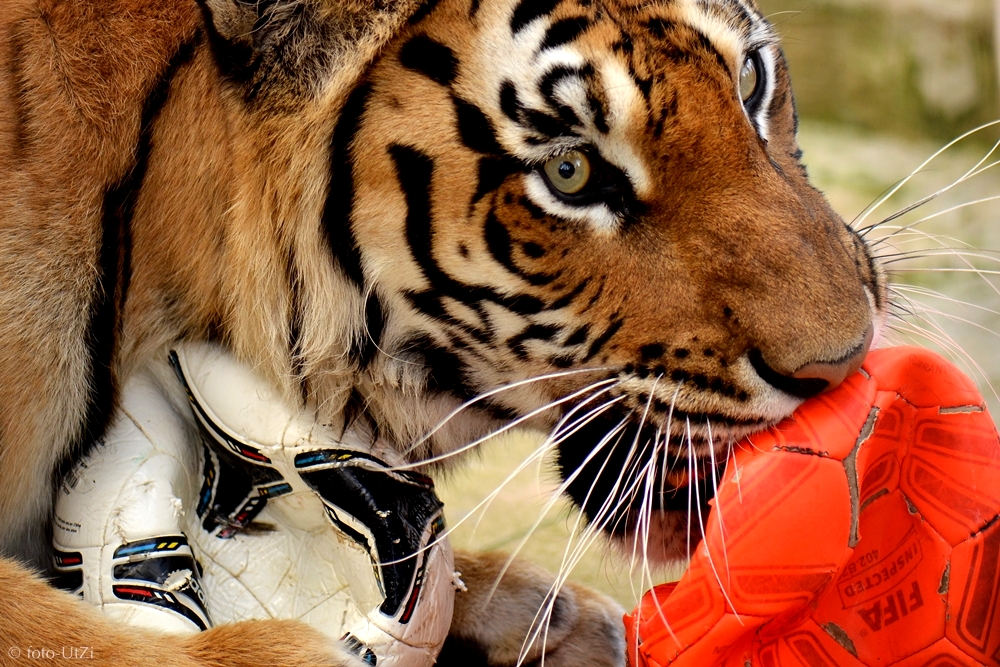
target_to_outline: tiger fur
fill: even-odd
[[[557,466],[566,491],[590,519],[617,538],[643,541],[648,556],[661,561],[683,556],[692,488],[708,503],[707,473],[732,439],[774,423],[858,366],[886,316],[886,284],[870,251],[808,182],[795,139],[796,119],[786,66],[772,30],[751,0],[177,0],[8,0],[0,21],[0,553],[43,566],[54,484],[106,429],[122,380],[184,338],[219,341],[333,425],[362,424],[415,459],[446,454],[514,420],[558,432]],[[11,560],[0,560],[0,581],[23,596],[16,605],[0,595],[0,642],[14,643],[13,626],[44,635],[40,619],[71,618],[81,633],[98,620],[34,580]],[[312,631],[258,622],[221,630],[182,649],[181,664],[217,664],[198,651],[240,656],[239,637],[286,635],[259,649],[261,664],[312,664],[325,658],[282,651]],[[595,638],[591,657],[621,648],[604,611],[588,616],[574,636]],[[157,655],[163,646],[119,627],[103,631],[110,642],[135,643]],[[589,174],[581,190],[563,193],[553,180],[578,169]],[[462,637],[490,654],[495,626]],[[739,85],[750,62],[758,84],[745,99]],[[471,613],[456,615],[453,631],[479,627]]]

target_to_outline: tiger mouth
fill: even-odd
[[[584,513],[589,522],[614,535],[626,534],[634,525],[633,515],[655,511],[691,511],[695,506],[704,507],[714,496],[716,483],[721,477],[729,457],[729,444],[735,440],[729,436],[711,443],[689,433],[682,439],[664,436],[654,425],[628,422],[626,417],[602,416],[578,427],[560,440],[557,448],[558,464],[567,494]]]

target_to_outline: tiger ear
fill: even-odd
[[[413,16],[425,0],[198,0],[205,18],[205,25],[220,68],[230,80],[244,86],[247,99],[278,96],[285,99],[316,93],[330,83],[348,85],[360,76],[369,63],[409,17]]]

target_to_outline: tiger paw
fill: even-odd
[[[543,664],[549,667],[624,667],[624,636],[620,621],[622,611],[617,603],[600,594],[570,582],[557,586],[557,577],[540,567],[516,558],[507,565],[507,555],[495,553],[455,553],[455,563],[464,583],[464,589],[456,593],[454,614],[450,633],[437,663],[438,667],[486,665],[504,667],[525,664]]]
[[[953,664],[964,665],[1000,665],[1000,618],[995,612],[1000,589],[997,565],[1000,546],[1000,439],[983,401],[970,380],[938,356],[915,347],[874,351],[859,372],[837,389],[809,401],[784,422],[741,443],[720,484],[703,540],[681,582],[651,590],[626,621],[629,659],[633,665],[779,665],[783,667]]]

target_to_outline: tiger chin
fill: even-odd
[[[835,385],[856,369],[881,330],[887,309],[886,282],[870,250],[809,183],[796,142],[796,116],[786,66],[774,32],[751,0],[382,0],[372,3],[343,0],[89,0],[10,0],[0,18],[0,468],[0,553],[42,565],[54,485],[108,425],[124,380],[180,340],[218,341],[332,425],[362,424],[415,460],[445,456],[513,422],[549,430],[562,488],[596,526],[662,560],[682,558],[698,527],[687,514],[705,507],[732,440],[778,422],[806,398]],[[31,606],[80,630],[104,623],[41,585],[11,561],[0,561],[0,579],[31,603],[16,605],[0,595],[0,616],[38,629]],[[276,621],[281,631],[243,623],[200,640],[189,656],[209,662],[246,638],[308,630]],[[278,640],[230,654],[239,664],[309,664],[334,658],[300,654]],[[472,611],[452,624],[482,640]],[[610,616],[598,614],[577,636],[596,636]],[[586,655],[620,649],[613,636]],[[150,638],[130,660],[163,647]]]

